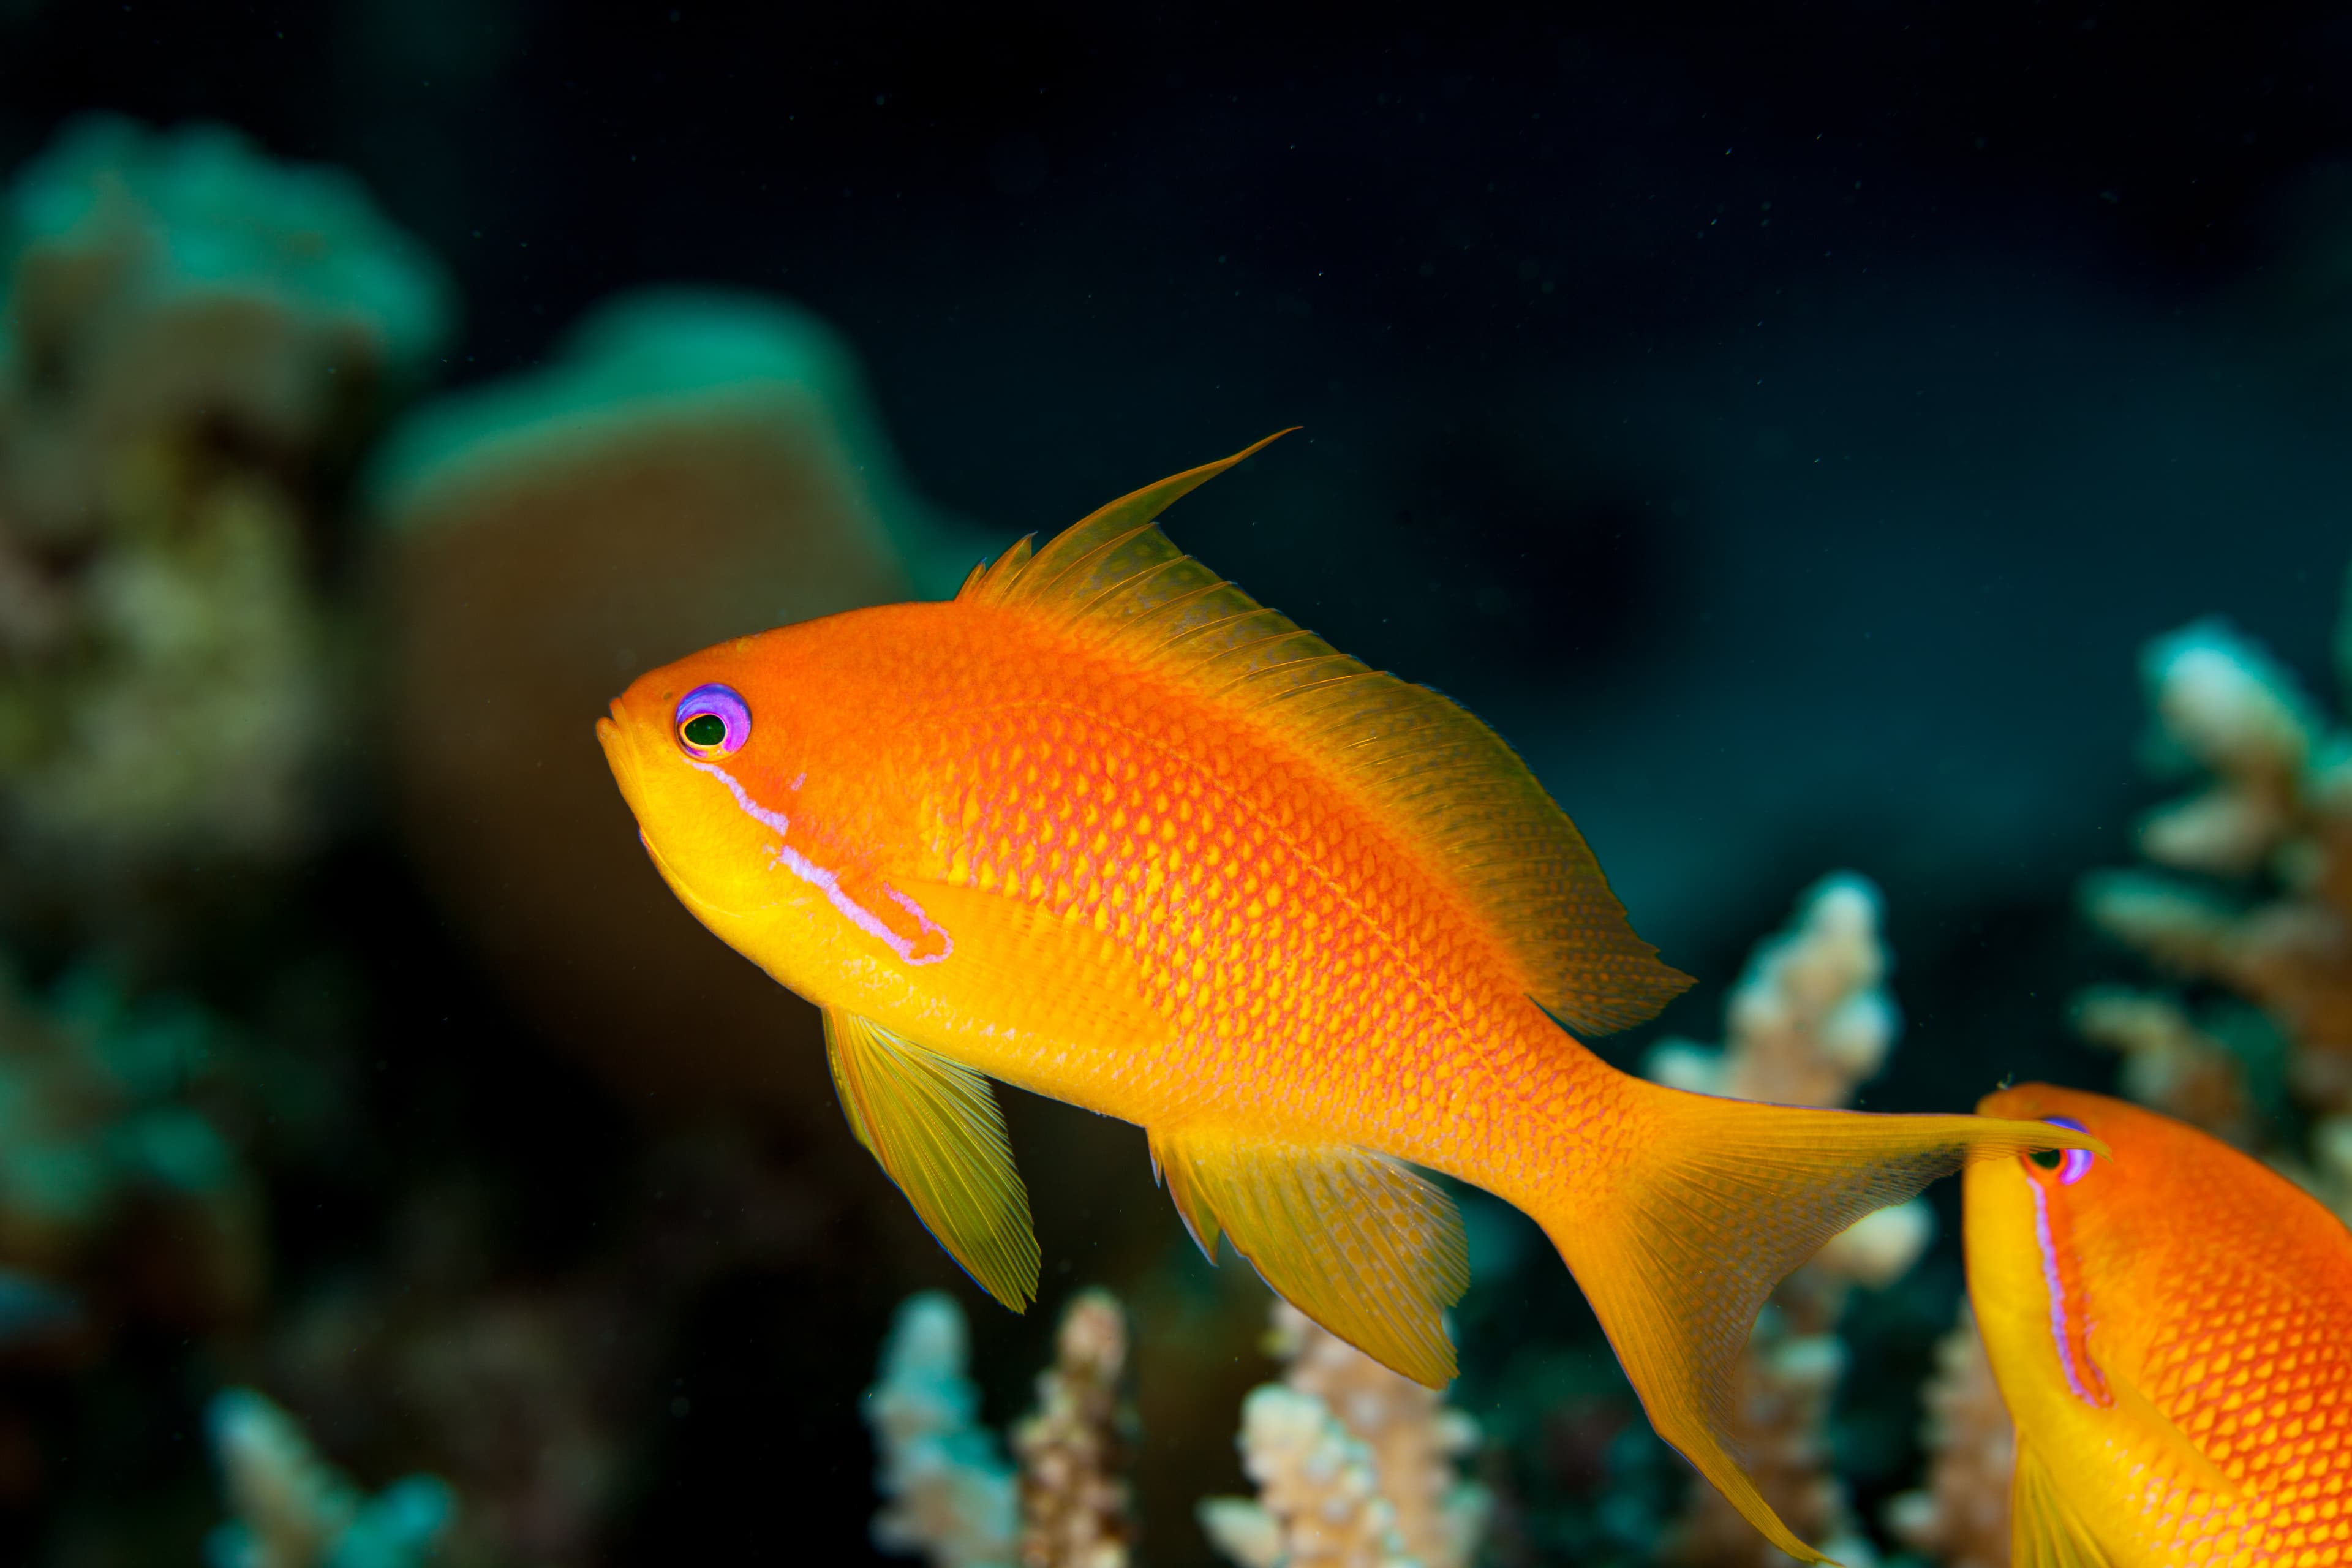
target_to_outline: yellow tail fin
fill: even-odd
[[[1621,1161],[1593,1167],[1541,1221],[1592,1304],[1654,1426],[1778,1548],[1805,1563],[1828,1562],[1781,1522],[1740,1468],[1727,1443],[1731,1374],[1760,1307],[1774,1286],[1831,1237],[1871,1210],[1911,1197],[1930,1181],[1974,1160],[2060,1147],[2098,1147],[2096,1141],[2058,1126],[1965,1115],[1901,1116],[1765,1106],[1675,1091],[1629,1079],[1630,1125],[1643,1129],[1642,1142]]]

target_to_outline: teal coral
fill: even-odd
[[[320,1458],[293,1418],[266,1397],[248,1389],[231,1389],[215,1397],[206,1422],[235,1519],[215,1531],[205,1547],[209,1568],[413,1568],[433,1560],[454,1516],[456,1500],[446,1484],[430,1475],[404,1477],[370,1499]]]
[[[887,1552],[925,1554],[934,1568],[996,1568],[1014,1562],[1020,1526],[1017,1473],[1003,1458],[992,1434],[979,1423],[979,1391],[968,1377],[968,1331],[961,1310],[943,1293],[927,1292],[909,1298],[898,1310],[883,1351],[879,1380],[866,1395],[865,1415],[882,1459],[877,1485],[887,1503],[872,1528],[876,1545]]]
[[[876,1485],[886,1504],[872,1522],[872,1541],[884,1552],[922,1555],[939,1568],[1128,1568],[1137,1531],[1124,1466],[1135,1447],[1135,1420],[1125,1394],[1128,1333],[1125,1310],[1108,1291],[1088,1289],[1071,1298],[1056,1327],[1055,1363],[1036,1378],[1036,1404],[1011,1429],[1018,1468],[1006,1462],[994,1434],[979,1421],[979,1391],[968,1376],[968,1331],[961,1310],[943,1292],[920,1292],[901,1303],[884,1345],[879,1377],[865,1396],[864,1415],[881,1460]]]
[[[571,332],[556,363],[545,371],[445,396],[417,411],[391,434],[369,467],[371,510],[395,527],[435,516],[442,491],[598,450],[613,440],[642,441],[666,426],[689,431],[716,418],[767,419],[807,426],[809,439],[826,449],[856,494],[850,509],[855,528],[890,532],[909,549],[930,543],[941,527],[909,488],[874,413],[855,356],[821,320],[782,300],[746,292],[676,287],[642,289],[607,301]],[[968,563],[952,552],[930,574],[950,591]]]
[[[219,1023],[194,1007],[166,1001],[134,1002],[102,972],[87,968],[68,974],[42,1005],[8,986],[0,996],[0,1261],[58,1284],[121,1289],[121,1281],[94,1279],[112,1244],[133,1224],[163,1226],[148,1235],[146,1274],[166,1261],[168,1287],[144,1305],[199,1324],[236,1319],[258,1303],[263,1270],[255,1181],[230,1136],[202,1101],[218,1078],[228,1037]]]
[[[373,358],[394,376],[418,377],[448,337],[454,311],[450,288],[439,265],[425,248],[383,218],[357,181],[336,168],[273,163],[231,128],[205,122],[158,134],[117,115],[91,115],[67,126],[46,153],[23,169],[5,208],[10,250],[103,269],[114,289],[135,291],[153,302],[200,293],[256,296],[302,316],[363,333]],[[64,278],[19,278],[11,312],[22,319],[46,301],[26,298],[26,291],[62,286]]]
[[[200,903],[165,887],[185,878],[220,898],[224,881],[190,875],[204,868],[279,866],[316,843],[326,817],[320,789],[334,754],[344,660],[320,578],[323,496],[367,429],[428,370],[452,314],[438,265],[380,216],[347,175],[273,163],[219,126],[157,133],[114,117],[73,124],[0,198],[0,826],[8,835],[10,905],[65,908],[125,946],[154,944],[143,924],[165,902]]]

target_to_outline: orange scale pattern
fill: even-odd
[[[2066,1310],[2087,1323],[2087,1348],[2117,1392],[2135,1388],[2232,1489],[2229,1495],[2182,1471],[2169,1439],[2120,1398],[2105,1403],[2087,1442],[2021,1415],[2023,1436],[2048,1456],[2076,1505],[2096,1514],[2110,1493],[2114,1528],[2132,1544],[2118,1564],[2352,1565],[2352,1236],[2337,1217],[2274,1172],[2200,1131],[2143,1109],[2084,1092],[2029,1084],[1989,1098],[1985,1108],[2002,1114],[2067,1114],[2109,1142],[2113,1152],[2073,1182],[2020,1162],[2046,1194],[2052,1239],[2067,1281]],[[2049,1320],[2036,1304],[2024,1336],[2045,1361]],[[1994,1345],[2005,1388],[2029,1361]],[[1979,1237],[1971,1234],[1971,1277],[1979,1269]],[[1972,1186],[1970,1225],[1979,1225]]]
[[[2146,1354],[2154,1401],[2246,1495],[2242,1511],[2221,1530],[2196,1518],[2179,1521],[2176,1538],[2184,1561],[2222,1561],[2232,1552],[2251,1552],[2250,1562],[2326,1564],[2352,1562],[2352,1293],[2311,1290],[2307,1265],[2294,1258],[2296,1237],[2230,1199],[2242,1194],[2208,1189],[2220,1226],[2234,1238],[2227,1248],[2202,1248],[2174,1312],[2157,1329]]]
[[[1173,1037],[1108,1063],[1104,1109],[1150,1126],[1207,1120],[1244,1108],[1307,1142],[1359,1142],[1493,1184],[1496,1159],[1527,1163],[1530,1177],[1557,1176],[1539,1146],[1504,1152],[1493,1146],[1497,1107],[1559,1121],[1562,1137],[1590,1117],[1593,1086],[1579,1083],[1564,1037],[1522,996],[1465,910],[1349,793],[1260,731],[1173,691],[1139,690],[1134,678],[1087,684],[1064,667],[1050,689],[1030,695],[990,680],[985,723],[955,726],[963,744],[930,763],[945,837],[934,849],[952,881],[1011,894],[1061,917],[1083,921],[1129,955]]]

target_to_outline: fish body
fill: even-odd
[[[1765,1506],[1724,1447],[1719,1409],[1730,1366],[1770,1285],[1839,1227],[1976,1156],[2083,1140],[2048,1127],[1969,1117],[1881,1117],[1751,1106],[1669,1091],[1611,1069],[1571,1037],[1637,1023],[1688,984],[1635,935],[1582,837],[1504,742],[1449,700],[1349,659],[1180,552],[1153,524],[1159,510],[1248,451],[1121,498],[1033,552],[1027,540],[973,573],[953,602],[868,608],[735,640],[643,676],[598,730],[656,867],[706,925],[824,1012],[834,1077],[853,1129],[976,1281],[1016,1309],[1034,1295],[1038,1255],[987,1080],[995,1078],[1139,1125],[1186,1226],[1213,1260],[1221,1237],[1300,1309],[1390,1366],[1434,1385],[1455,1370],[1441,1315],[1468,1282],[1459,1215],[1422,1166],[1490,1190],[1542,1222],[1587,1289],[1659,1429],[1788,1552],[1817,1559]]]
[[[2113,1158],[2079,1153],[1979,1163],[1966,1177],[1966,1233],[1970,1294],[1997,1378],[2018,1429],[2018,1468],[2012,1494],[2013,1567],[2352,1563],[2352,1231],[2308,1194],[2246,1155],[2187,1125],[2105,1096],[2032,1083],[1990,1095],[1979,1108],[1989,1116],[2060,1118],[2105,1142]]]
[[[1009,611],[954,604],[910,604],[863,610],[745,639],[703,655],[694,675],[754,691],[776,663],[794,669],[791,696],[761,700],[758,723],[800,742],[731,771],[746,797],[778,808],[695,813],[730,840],[720,853],[677,852],[648,829],[655,858],[688,905],[782,984],[1003,1080],[1146,1127],[1242,1120],[1270,1136],[1359,1143],[1522,1197],[1568,1180],[1571,1148],[1585,1168],[1643,1129],[1618,1076],[1570,1044],[1528,996],[1531,983],[1362,803],[1249,731],[1248,721],[1081,649],[1050,649]]]

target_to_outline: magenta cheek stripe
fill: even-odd
[[[919,957],[902,949],[900,953],[911,963],[937,963],[953,951],[952,936],[931,920],[919,903],[898,889],[885,887],[886,895],[915,919],[922,934],[928,936],[938,936],[942,945],[941,951],[937,953]]]
[[[729,789],[740,809],[746,815],[782,836],[788,832],[790,825],[788,816],[760,805],[730,773],[714,763],[688,758],[688,765],[717,778]]]
[[[886,886],[885,894],[917,919],[920,936],[938,936],[941,951],[919,954],[916,950],[919,940],[898,933],[840,886],[837,876],[785,845],[770,848],[771,862],[823,891],[831,905],[861,931],[885,943],[907,963],[919,966],[940,962],[953,952],[952,938],[906,895]]]
[[[2094,1401],[2077,1374],[2071,1352],[2066,1296],[2058,1264],[2048,1214],[2046,1192],[2039,1183],[2031,1183],[2030,1186],[2035,1208],[2035,1234],[2040,1254],[2048,1302],[2051,1327],[2061,1369],[2073,1394],[2088,1404]]]
[[[897,889],[884,886],[884,894],[916,921],[919,930],[914,937],[901,934],[841,887],[835,872],[814,862],[787,843],[769,847],[770,863],[823,891],[831,905],[859,930],[879,940],[910,965],[924,965],[940,962],[953,952],[952,936],[933,921],[915,900]],[[688,758],[688,764],[718,779],[728,788],[740,810],[782,838],[790,831],[790,818],[758,804],[735,776],[715,763]],[[917,952],[928,938],[937,938],[939,952]],[[795,788],[804,774],[793,782]]]

